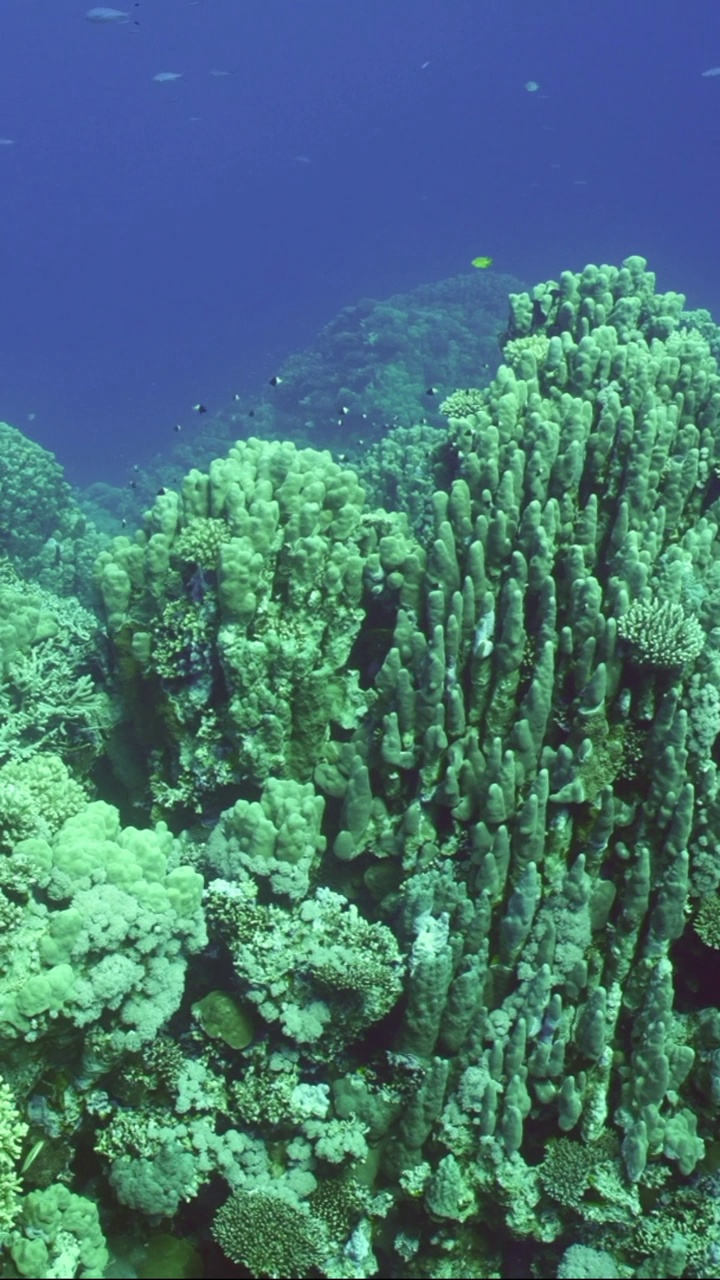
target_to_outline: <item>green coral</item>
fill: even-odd
[[[20,1207],[19,1196],[21,1185],[18,1173],[19,1159],[23,1142],[28,1130],[27,1124],[21,1119],[13,1093],[6,1082],[0,1077],[0,1233],[6,1233],[12,1226]]]
[[[287,1276],[302,1276],[318,1271],[323,1275],[329,1274],[323,1269],[329,1252],[329,1237],[322,1219],[314,1214],[305,1206],[272,1191],[240,1189],[218,1210],[213,1223],[213,1234],[228,1258],[249,1270],[252,1275],[279,1280]]]
[[[422,418],[409,427],[397,422],[389,427],[380,439],[350,451],[349,455],[370,503],[392,511],[402,511],[407,517],[414,536],[424,545],[432,529],[433,494],[448,482],[451,472],[450,452],[445,434]]]
[[[256,1051],[250,1055],[248,1064],[240,1079],[233,1082],[230,1087],[234,1110],[244,1124],[268,1130],[282,1125],[294,1125],[293,1102],[293,1093],[299,1082],[299,1070],[296,1056],[286,1053],[267,1054],[267,1047],[258,1046]]]
[[[10,583],[0,585],[0,760],[24,761],[40,751],[55,753],[80,771],[87,772],[104,749],[104,732],[110,728],[112,713],[108,691],[99,684],[97,673],[103,666],[98,619],[73,598],[61,598],[16,578]]]
[[[13,560],[22,562],[39,556],[46,541],[54,533],[59,513],[71,505],[71,491],[63,476],[62,469],[52,454],[6,423],[0,421],[0,525],[4,531],[3,546]]]
[[[491,385],[469,434],[457,419],[449,424],[458,447],[456,480],[434,500],[435,538],[429,550],[422,609],[413,615],[399,611],[391,648],[375,682],[376,699],[354,736],[316,775],[316,782],[347,801],[350,835],[333,842],[338,857],[404,858],[402,939],[409,952],[408,989],[399,1045],[426,1063],[444,1056],[451,1080],[433,1118],[453,1156],[488,1159],[488,1196],[531,1148],[540,1117],[590,1151],[607,1125],[621,1143],[604,1203],[628,1221],[638,1203],[634,1184],[661,1161],[687,1176],[702,1159],[716,1106],[695,1065],[694,1026],[674,1008],[670,948],[686,927],[690,855],[710,861],[718,791],[714,762],[697,769],[685,746],[690,665],[702,681],[715,669],[708,638],[718,621],[717,534],[713,462],[718,449],[718,373],[701,338],[678,329],[682,298],[658,295],[641,259],[630,259],[620,268],[591,268],[511,300],[510,340],[524,345]],[[418,1156],[428,1132],[429,1100],[407,1110],[399,1165]],[[508,1198],[505,1211],[515,1232],[538,1232],[537,1208]],[[376,862],[365,878],[395,903],[392,877]],[[560,1225],[561,1211],[541,1224],[549,1240]],[[663,581],[662,605],[651,607],[654,582]],[[527,343],[540,326],[544,342]]]
[[[216,517],[195,517],[185,526],[175,541],[173,549],[179,560],[195,565],[200,569],[209,571],[215,568],[220,547],[231,538],[231,531],[226,521]]]
[[[627,1187],[620,1159],[620,1144],[609,1130],[592,1144],[564,1137],[553,1139],[548,1143],[545,1157],[538,1169],[539,1181],[551,1199],[588,1221],[601,1222],[632,1222],[639,1211],[639,1199]]]
[[[107,753],[132,805],[171,810],[177,840],[165,826],[129,828],[104,804],[48,813],[49,833],[32,827],[32,801],[68,781],[61,771],[24,796],[23,758],[4,777],[10,850],[3,875],[0,1019],[19,1088],[46,1147],[73,1134],[106,1167],[103,1203],[114,1226],[124,1213],[173,1216],[186,1198],[205,1226],[207,1183],[231,1189],[215,1230],[230,1259],[256,1274],[498,1275],[505,1240],[527,1240],[536,1271],[709,1278],[716,1273],[720,1247],[715,1147],[720,1097],[720,1020],[711,976],[719,871],[720,773],[716,757],[720,671],[720,377],[704,337],[685,322],[681,295],[659,294],[642,258],[588,269],[513,295],[501,369],[464,418],[452,415],[431,462],[437,491],[419,484],[416,526],[367,504],[359,475],[323,454],[251,438],[155,501],[140,534],[116,540],[97,564],[124,719],[111,729]],[[3,614],[7,665],[43,641],[44,610],[22,600]],[[375,352],[402,338],[400,309],[370,307],[357,324]],[[403,503],[429,423],[387,446],[413,445],[396,494]],[[211,948],[185,981],[195,950],[205,946],[199,870],[213,877],[204,898]],[[409,395],[407,374],[387,369],[375,389]]]
[[[503,344],[503,359],[519,376],[525,378],[535,376],[543,366],[548,355],[550,342],[549,336],[542,332],[509,339]]]
[[[720,359],[720,327],[714,319],[709,311],[702,308],[684,310],[681,318],[684,326],[690,331],[699,333],[706,341],[711,352],[716,360]]]
[[[352,728],[367,701],[347,661],[362,629],[369,601],[378,609],[412,592],[419,568],[404,518],[364,509],[364,494],[353,471],[341,469],[327,454],[253,439],[236,444],[227,459],[212,463],[209,476],[191,471],[180,494],[165,492],[158,497],[141,539],[118,538],[97,563],[97,578],[120,663],[125,696],[137,710],[125,750],[148,752],[153,764],[149,783],[160,808],[202,809],[216,804],[231,781],[262,783],[270,773],[308,780],[333,725]],[[198,739],[210,714],[214,741],[202,755],[186,745]]]
[[[439,404],[440,412],[449,418],[467,418],[477,413],[484,405],[484,392],[478,388],[469,387],[454,391]]]
[[[83,809],[89,798],[86,789],[72,777],[67,767],[59,756],[50,753],[31,757],[23,761],[9,761],[0,768],[0,842],[8,848],[31,836],[53,837],[66,820]]]
[[[31,837],[17,843],[8,859],[9,880],[24,881],[28,897],[14,931],[12,955],[0,981],[0,1032],[5,1040],[26,1036],[32,1040],[49,1031],[60,1014],[80,1028],[106,1016],[119,1045],[137,1045],[154,1037],[181,1002],[187,954],[203,947],[206,937],[201,907],[202,877],[187,865],[168,866],[174,840],[162,823],[152,831],[121,827],[117,810],[103,802],[93,802],[67,819],[52,838]]]
[[[618,621],[618,636],[628,644],[633,660],[639,666],[670,670],[692,664],[702,652],[705,644],[705,633],[697,618],[687,615],[681,604],[655,601],[636,601]]]
[[[577,1244],[570,1246],[562,1256],[557,1273],[558,1280],[614,1280],[619,1274],[614,1258],[606,1251]]]
[[[62,469],[54,455],[7,423],[0,422],[0,529],[2,533],[3,557],[8,557],[0,571],[4,577],[11,568],[24,577],[31,578],[44,589],[62,596],[73,594],[87,607],[92,607],[92,565],[105,540],[85,514],[64,478]]]
[[[383,924],[367,922],[344,897],[322,886],[291,911],[257,901],[257,887],[253,882],[230,883],[215,879],[208,887],[207,906],[209,917],[230,948],[236,973],[246,994],[267,1022],[280,1022],[287,1037],[309,1048],[321,1043],[329,1053],[333,1046],[357,1037],[392,1008],[401,993],[403,962],[392,934]],[[288,955],[294,955],[292,967],[288,966]]]
[[[45,1280],[60,1276],[71,1278],[78,1276],[83,1280],[101,1280],[109,1259],[96,1203],[86,1197],[74,1194],[64,1184],[33,1192],[23,1198],[21,1212],[16,1228],[9,1237],[10,1253],[20,1275]]]
[[[720,951],[720,896],[712,895],[701,902],[693,922],[696,933],[705,945]]]
[[[317,867],[326,844],[321,828],[325,804],[324,797],[316,792],[312,783],[301,784],[294,781],[268,778],[259,801],[238,800],[233,807],[222,815],[207,844],[205,860],[216,873],[230,881],[248,874],[268,880],[273,892],[296,900],[307,895],[311,874]]]

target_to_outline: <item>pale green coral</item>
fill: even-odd
[[[94,802],[66,820],[52,839],[33,837],[16,844],[7,865],[28,884],[29,896],[14,934],[13,956],[0,982],[0,1030],[6,1039],[25,1036],[32,1040],[45,1033],[59,1013],[80,1028],[97,1021],[105,1014],[113,1026],[118,1044],[137,1045],[155,1036],[181,1001],[187,954],[203,947],[206,938],[201,907],[202,877],[187,865],[168,866],[174,839],[161,823],[152,831],[120,826],[118,811],[103,802]]]
[[[238,800],[232,808],[222,815],[207,844],[205,856],[207,863],[223,878],[233,880],[248,874],[268,880],[275,894],[286,895],[295,900],[306,896],[311,874],[317,866],[326,842],[321,830],[325,802],[323,796],[316,793],[312,783],[300,784],[292,780],[268,778],[259,801]]]
[[[515,368],[503,365],[470,423],[453,419],[449,427],[458,449],[457,480],[435,499],[435,538],[428,557],[423,610],[398,616],[391,648],[374,684],[379,697],[355,735],[355,755],[346,744],[315,779],[347,804],[349,834],[332,842],[336,854],[392,859],[405,850],[402,934],[410,959],[400,1045],[425,1062],[467,1054],[471,1062],[424,1129],[407,1108],[404,1159],[417,1156],[433,1124],[455,1157],[488,1159],[488,1196],[531,1148],[539,1117],[592,1152],[604,1125],[614,1125],[622,1156],[612,1161],[612,1211],[631,1218],[645,1169],[662,1159],[686,1176],[702,1159],[716,1104],[694,1063],[693,1025],[673,1008],[670,947],[684,932],[690,888],[688,851],[702,833],[708,863],[717,816],[716,765],[687,756],[686,684],[693,661],[700,672],[712,670],[706,639],[716,621],[717,599],[700,588],[714,583],[718,533],[713,470],[717,450],[719,377],[702,339],[675,330],[683,299],[658,296],[642,259],[630,259],[620,268],[592,268],[512,300],[510,339],[521,343]],[[507,1198],[508,1223],[519,1233],[559,1233],[566,1204],[538,1219],[538,1203]],[[385,868],[368,869],[365,882],[393,885]],[[408,838],[420,825],[418,809],[432,834],[416,846]],[[649,605],[656,580],[665,591],[658,612]]]
[[[269,1175],[269,1158],[263,1141],[224,1123],[218,1126],[217,1096],[211,1085],[223,1082],[210,1079],[208,1114],[175,1116],[163,1108],[148,1108],[131,1112],[118,1110],[96,1140],[96,1150],[109,1164],[109,1178],[119,1201],[131,1209],[155,1217],[171,1217],[182,1202],[193,1200],[199,1191],[213,1176],[220,1175],[231,1185],[263,1186]]]
[[[482,390],[472,387],[455,390],[440,403],[439,409],[441,413],[450,418],[466,418],[470,417],[480,410],[484,405],[485,398]]]
[[[182,530],[174,543],[173,550],[178,559],[195,565],[202,570],[212,570],[216,567],[220,546],[231,538],[231,531],[226,521],[215,517],[194,517]]]
[[[413,534],[424,547],[432,528],[432,495],[445,485],[450,475],[449,451],[445,433],[422,419],[412,425],[392,424],[379,440],[350,452],[352,462],[370,502],[391,511],[401,511],[406,515]]]
[[[23,1141],[28,1130],[28,1126],[21,1118],[13,1093],[5,1081],[0,1077],[0,1237],[12,1227],[20,1206],[19,1195],[21,1187],[18,1171],[20,1155]]]
[[[11,570],[33,580],[40,587],[61,596],[74,595],[87,607],[94,607],[91,585],[93,563],[106,540],[87,517],[64,478],[62,469],[54,455],[14,427],[0,421],[0,527],[3,551],[0,560],[0,576],[9,579]]]
[[[71,490],[63,477],[62,469],[52,454],[5,422],[0,422],[0,527],[3,532],[3,548],[17,565],[37,560],[47,540],[52,536],[62,515],[72,510]],[[74,515],[77,520],[81,513],[76,509]]]
[[[508,340],[503,347],[503,360],[522,378],[537,376],[538,368],[542,368],[549,352],[550,340],[546,333],[540,332],[533,334]]]
[[[86,772],[103,750],[105,732],[110,726],[113,717],[107,691],[98,684],[97,672],[102,666],[99,621],[75,599],[58,597],[35,586],[15,580],[12,585],[0,585],[0,760],[26,760],[40,751],[53,752]]]
[[[213,1234],[230,1260],[246,1268],[254,1275],[278,1280],[291,1275],[303,1276],[318,1270],[323,1276],[329,1274],[324,1268],[330,1252],[330,1238],[322,1220],[301,1203],[275,1191],[245,1190],[240,1189],[218,1210],[213,1223]]]
[[[321,887],[292,910],[262,905],[257,898],[257,886],[251,882],[234,884],[215,879],[208,888],[207,910],[211,919],[228,944],[243,991],[267,1022],[279,1022],[288,1038],[327,1054],[338,1043],[358,1036],[392,1008],[401,992],[403,963],[393,935],[383,924],[367,922],[343,896]]]
[[[328,454],[253,439],[236,444],[226,459],[213,462],[208,475],[191,471],[180,493],[161,493],[138,540],[119,537],[97,563],[97,578],[120,659],[126,694],[139,705],[135,726],[127,726],[127,735],[139,733],[153,763],[150,784],[161,807],[202,808],[217,802],[230,779],[260,783],[271,773],[307,780],[335,724],[349,730],[365,707],[366,698],[347,662],[364,621],[368,601],[393,603],[404,592],[411,598],[420,567],[404,518],[364,510],[364,494],[353,471],[339,467]],[[202,760],[184,745],[194,738],[208,712],[215,717],[215,751],[212,760]]]
[[[232,1048],[239,1050],[245,1048],[253,1039],[253,1020],[246,1009],[229,994],[220,990],[215,990],[210,992],[192,1006],[193,1014],[209,1037],[221,1040]]]
[[[712,987],[713,912],[719,881],[720,773],[715,756],[720,633],[720,379],[703,338],[682,325],[682,297],[660,293],[639,257],[616,267],[590,267],[512,297],[504,363],[467,418],[450,417],[427,545],[418,545],[403,521],[365,506],[358,477],[324,455],[252,440],[157,500],[139,536],[117,540],[98,566],[126,718],[111,744],[114,762],[151,763],[127,796],[172,809],[180,841],[163,828],[132,831],[94,810],[92,840],[71,816],[56,835],[22,841],[9,858],[2,917],[13,937],[2,953],[6,1038],[28,1055],[35,1121],[92,1140],[109,1173],[104,1199],[138,1213],[171,1215],[213,1178],[240,1194],[234,1257],[260,1274],[285,1270],[288,1254],[263,1254],[279,1199],[302,1254],[310,1215],[313,1269],[333,1276],[502,1274],[497,1253],[511,1236],[542,1273],[606,1266],[624,1276],[714,1276],[720,1255],[714,1146],[720,1103],[720,1021]],[[183,999],[186,958],[203,942],[197,868],[224,875],[206,891],[211,944]],[[80,1069],[70,1086],[55,1068],[37,1082],[31,1055],[49,1040]],[[152,1036],[164,1027],[177,1049],[161,1069],[151,1057]],[[382,1227],[353,1190],[381,1185]],[[214,1031],[252,1004],[254,1041],[241,1021],[229,1039]],[[148,1062],[127,1064],[127,1051],[148,1045]],[[207,1001],[209,1034],[191,1016]]]
[[[557,1273],[558,1280],[614,1280],[619,1274],[614,1258],[606,1251],[575,1244],[569,1247],[564,1253],[559,1265]]]
[[[640,666],[664,669],[671,669],[692,664],[702,651],[705,644],[705,632],[696,618],[686,614],[681,605],[676,603],[652,601],[636,601],[618,621],[618,636],[628,644],[633,660]]]
[[[693,922],[694,928],[699,937],[705,945],[720,951],[720,896],[714,894],[703,899],[699,907]]]
[[[84,1280],[102,1280],[109,1258],[96,1203],[86,1197],[73,1194],[64,1184],[29,1193],[23,1198],[21,1214],[16,1227],[9,1239],[10,1253],[20,1275],[38,1280],[51,1280],[61,1276],[70,1280],[77,1276]]]
[[[67,819],[83,809],[89,798],[86,789],[74,779],[59,756],[49,753],[41,755],[34,755],[23,761],[9,761],[0,768],[0,842],[7,848],[30,836],[53,837]]]

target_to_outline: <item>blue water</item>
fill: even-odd
[[[720,11],[715,0],[579,3],[574,0],[242,0],[141,0],[128,23],[89,23],[84,0],[3,0],[0,15],[0,137],[13,140],[0,146],[0,415],[55,452],[72,481],[115,480],[168,446],[175,422],[188,423],[194,401],[223,406],[235,391],[252,397],[289,353],[306,345],[341,307],[465,271],[474,255],[492,254],[496,268],[530,282],[640,252],[657,272],[659,287],[686,291],[690,304],[720,311],[717,217],[720,77],[700,74],[720,62]],[[182,79],[155,82],[161,72],[182,73]]]

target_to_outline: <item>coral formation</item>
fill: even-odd
[[[2,852],[0,1028],[6,1083],[0,1104],[6,1127],[3,1274],[103,1274],[107,1238],[132,1214],[145,1244],[159,1224],[258,1276],[500,1277],[511,1273],[510,1242],[532,1275],[712,1278],[720,1265],[720,1188],[716,1154],[720,1093],[719,919],[720,827],[720,377],[702,325],[684,314],[681,294],[659,294],[643,259],[634,257],[511,294],[503,364],[489,386],[447,396],[447,420],[411,519],[366,497],[357,472],[319,451],[251,438],[157,497],[140,530],[102,549],[95,568],[112,662],[97,670],[113,703],[97,768],[83,775],[59,735],[41,735],[0,769]],[[7,677],[16,654],[39,644],[44,610],[17,591],[4,613]],[[370,460],[371,486],[407,443],[419,468],[427,424],[417,423]],[[364,336],[377,349],[395,324],[390,315]],[[397,470],[396,499],[412,489],[411,464]]]

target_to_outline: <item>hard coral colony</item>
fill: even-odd
[[[71,721],[30,750],[0,770],[4,945],[0,1014],[5,1084],[0,1090],[3,1274],[101,1276],[129,1221],[138,1258],[162,1232],[258,1276],[502,1276],[512,1247],[537,1276],[713,1276],[720,1256],[720,1191],[715,1147],[720,1099],[720,854],[720,787],[715,745],[720,726],[720,380],[714,358],[678,294],[662,294],[637,256],[511,295],[504,361],[491,385],[446,400],[448,483],[432,497],[432,536],[421,537],[404,513],[368,503],[361,474],[312,449],[252,437],[156,500],[140,532],[102,545],[94,567],[110,658],[99,664],[96,755],[78,770]],[[7,725],[20,710],[13,693],[29,653],[51,666],[59,628],[37,640],[39,620],[63,609],[25,583],[3,581],[0,592]]]

